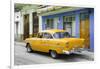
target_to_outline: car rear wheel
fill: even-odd
[[[30,45],[31,44],[26,44],[26,48],[28,53],[29,53],[33,51]]]
[[[51,52],[50,50],[50,56],[55,59],[58,57],[58,56],[57,52],[52,50]]]

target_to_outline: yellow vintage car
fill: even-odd
[[[81,52],[84,48],[84,39],[80,38],[75,38],[70,36],[69,33],[64,30],[52,29],[54,30],[45,30],[43,31],[38,33],[37,36],[37,37],[32,38],[28,38],[25,40],[26,44],[27,52],[36,51],[44,52],[49,53],[50,53],[51,57],[53,58],[57,58],[58,56],[58,54],[70,54],[76,52]]]

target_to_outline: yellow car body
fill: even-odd
[[[58,32],[61,33],[67,32],[65,30],[61,30],[55,29],[53,30],[45,30],[41,32],[40,31],[38,35],[37,36],[37,37],[32,38],[28,38],[25,40],[26,44],[30,44],[32,50],[37,51],[49,53],[51,50],[52,52],[52,50],[57,52],[57,54],[70,54],[76,51],[80,50],[81,52],[81,49],[84,49],[84,39],[80,38],[76,38],[70,37],[66,38],[68,37],[56,38],[54,38],[54,34]],[[41,34],[41,38],[40,36]]]

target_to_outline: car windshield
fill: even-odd
[[[67,38],[71,37],[69,33],[67,32],[58,32],[54,33],[53,37],[54,35],[54,38]]]

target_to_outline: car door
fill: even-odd
[[[35,38],[34,39],[32,42],[33,45],[32,46],[33,50],[40,51],[41,51],[41,45],[42,37],[42,33],[38,33],[37,37]]]
[[[43,33],[43,37],[41,43],[41,51],[46,52],[48,52],[51,44],[50,43],[50,42],[53,38],[51,34],[49,33],[45,33],[47,32]]]

